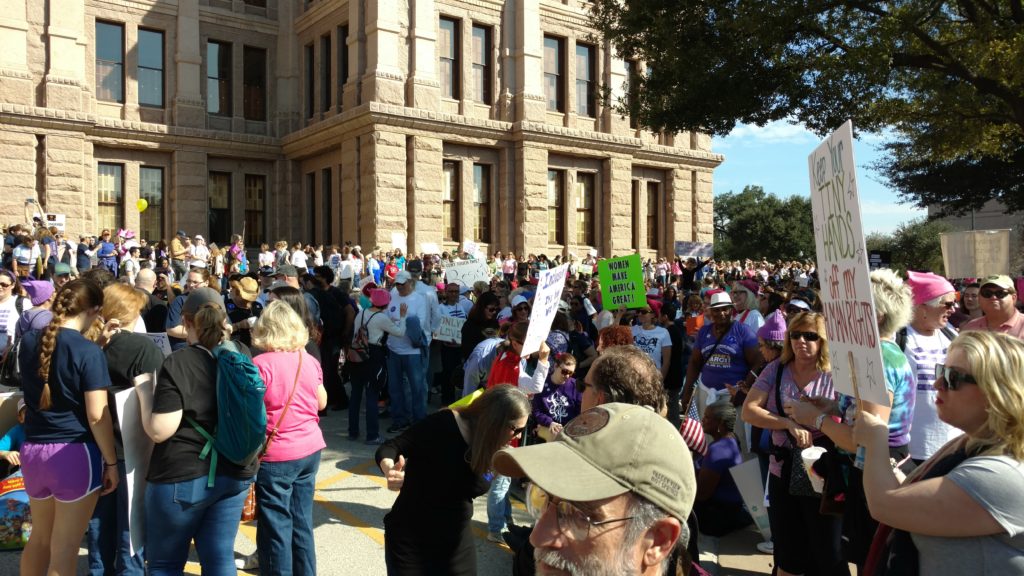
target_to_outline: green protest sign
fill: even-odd
[[[646,291],[644,285],[641,255],[636,254],[628,256],[598,261],[598,270],[601,289],[603,307],[613,311],[621,306],[628,308],[637,308],[646,306]]]

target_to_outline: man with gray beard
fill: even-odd
[[[531,482],[527,490],[527,508],[538,521],[529,539],[534,548],[536,574],[568,574],[574,576],[655,576],[689,573],[685,553],[689,536],[686,522],[694,502],[696,483],[690,452],[677,431],[668,421],[649,407],[609,402],[589,409],[566,425],[560,435],[552,442],[524,447],[503,449],[494,456],[493,465],[496,473],[516,477],[528,476]]]

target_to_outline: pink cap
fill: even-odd
[[[370,298],[371,304],[375,307],[382,308],[387,307],[391,300],[389,292],[381,289],[376,289],[371,292]]]
[[[955,290],[951,283],[943,277],[929,272],[918,272],[908,271],[908,276],[907,283],[910,287],[912,291],[912,299],[914,306],[919,305],[932,300],[943,295],[955,292]]]
[[[763,340],[780,342],[785,341],[786,337],[787,327],[785,320],[780,312],[777,310],[768,315],[764,323],[757,331],[756,335]]]

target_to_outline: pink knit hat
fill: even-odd
[[[908,275],[907,284],[911,287],[913,304],[916,306],[932,300],[943,295],[955,292],[955,290],[951,283],[943,277],[929,272],[918,272],[908,271]]]
[[[374,307],[383,308],[389,306],[391,299],[388,291],[380,289],[376,289],[371,292],[370,299],[371,303]]]
[[[787,327],[785,320],[780,312],[777,310],[769,314],[765,320],[765,324],[760,327],[757,331],[756,336],[761,339],[767,341],[773,341],[780,342],[785,341],[786,337]]]

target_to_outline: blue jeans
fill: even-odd
[[[379,397],[379,373],[383,370],[386,352],[382,346],[370,345],[368,360],[360,363],[350,363],[351,391],[349,405],[349,436],[354,438],[359,436],[359,427],[361,404],[365,390],[366,432],[366,440],[372,440],[380,437],[377,402]]]
[[[238,479],[217,475],[213,488],[207,488],[207,475],[198,478],[174,483],[150,483],[147,487],[145,500],[146,512],[146,555],[149,576],[177,576],[182,574],[189,554],[190,543],[194,540],[204,576],[235,576],[237,572],[234,562],[234,544],[248,487],[252,479]]]
[[[506,525],[512,522],[511,504],[508,494],[512,478],[498,474],[494,474],[487,497],[488,532],[499,534],[504,531]]]
[[[422,354],[418,353],[407,355],[400,355],[392,352],[388,354],[389,390],[391,401],[391,411],[393,424],[399,426],[411,424],[423,419],[426,415],[426,403],[427,393]],[[405,385],[406,377],[408,381],[408,394]]]
[[[317,573],[315,544],[313,534],[313,500],[316,478],[322,452],[318,451],[308,456],[295,460],[279,462],[262,462],[257,476],[256,487],[257,509],[257,544],[261,573],[285,576],[295,575],[313,575]]]
[[[117,460],[121,480],[115,492],[100,497],[88,525],[87,535],[90,576],[103,576],[116,574],[120,576],[143,576],[145,572],[142,548],[138,549],[133,557],[131,553],[127,502],[129,486],[126,480],[125,460]]]

